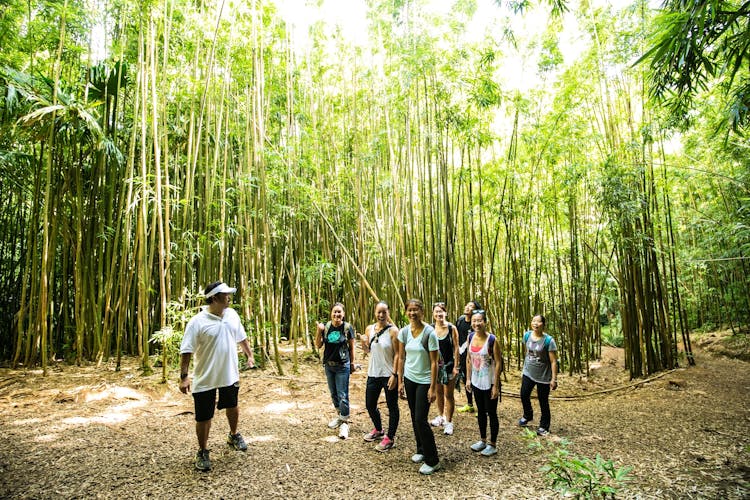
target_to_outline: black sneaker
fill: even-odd
[[[209,456],[209,450],[205,449],[206,450],[199,450],[196,455],[194,461],[196,469],[200,471],[207,471],[211,469],[211,464]]]
[[[237,433],[233,435],[229,432],[227,440],[227,444],[236,450],[243,451],[247,451],[247,445],[244,440],[240,433]]]

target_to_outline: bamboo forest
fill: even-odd
[[[0,423],[11,435],[0,449],[0,496],[8,498],[170,498],[342,498],[547,498],[559,495],[580,498],[746,498],[750,491],[747,389],[750,341],[750,0],[0,0],[0,283]],[[376,359],[369,328],[394,323],[394,377],[413,374],[409,347],[400,355],[395,335],[433,323],[440,347],[441,312],[457,328],[464,314],[472,333],[455,362],[457,381],[484,325],[497,346],[496,382],[500,437],[489,409],[490,438],[481,430],[486,410],[478,384],[449,381],[450,393],[427,400],[428,427],[407,381],[397,438],[379,427],[378,395],[368,404]],[[221,396],[208,448],[201,439],[199,400],[187,396],[194,378],[188,323],[226,298],[240,320],[238,424]],[[328,331],[339,309],[353,331],[346,410],[330,369]],[[527,405],[529,339],[540,319],[553,376],[537,383],[531,403],[552,402],[534,417]],[[428,430],[440,454],[438,463],[423,439]],[[359,468],[393,480],[380,487]],[[224,407],[230,424],[230,448],[224,442]],[[244,448],[231,440],[239,427],[248,443]],[[390,399],[379,406],[391,418],[397,411]],[[364,448],[377,436],[381,454]],[[115,470],[144,467],[131,478]],[[422,322],[410,308],[419,299]],[[379,324],[378,303],[388,308]],[[340,475],[342,459],[353,473]]]

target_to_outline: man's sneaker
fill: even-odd
[[[227,444],[232,447],[236,450],[243,451],[247,451],[247,445],[240,433],[233,434],[229,433],[227,439]]]
[[[454,424],[451,422],[447,422],[445,425],[444,430],[444,434],[447,435],[452,435],[454,431]]]
[[[422,463],[424,460],[424,455],[417,453],[412,456],[411,459],[413,463]]]
[[[342,439],[347,439],[349,435],[349,426],[346,422],[342,422],[339,428],[339,438]]]
[[[479,452],[483,450],[487,447],[486,443],[483,441],[478,441],[470,446],[471,450],[477,452]]]
[[[530,421],[530,419],[525,419],[527,418],[523,417],[519,419],[518,425],[522,427],[526,427]]]
[[[335,429],[339,427],[343,422],[339,415],[332,420],[328,423],[328,427],[331,429]]]
[[[424,463],[422,465],[419,470],[419,473],[425,475],[429,475],[440,469],[441,465],[441,463],[439,462],[433,466],[429,466],[428,464]]]
[[[488,445],[479,453],[484,456],[488,456],[488,457],[496,454],[497,453],[497,449],[496,447],[491,445]]]
[[[465,413],[473,413],[475,410],[473,405],[467,404],[462,407],[458,409],[458,412]]]
[[[383,437],[384,436],[384,432],[383,431],[379,431],[376,429],[372,429],[371,431],[363,436],[363,439],[368,442],[372,442]]]
[[[384,452],[390,449],[394,446],[394,440],[391,439],[386,435],[375,447],[377,451]]]
[[[445,418],[441,415],[440,415],[431,420],[430,424],[435,427],[439,427],[443,425],[445,422]]]
[[[546,436],[550,434],[550,432],[546,429],[542,427],[539,427],[536,432],[538,436]]]
[[[206,471],[210,470],[211,466],[209,455],[209,451],[205,449],[203,450],[199,450],[196,455],[194,461],[196,469],[200,471]]]

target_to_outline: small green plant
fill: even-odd
[[[612,460],[606,460],[598,454],[595,459],[575,455],[567,449],[571,442],[563,439],[556,443],[549,440],[539,440],[534,432],[525,428],[523,437],[529,442],[529,448],[546,452],[549,462],[541,467],[541,471],[545,473],[550,486],[563,495],[589,499],[596,498],[614,498],[618,490],[627,480],[631,467],[616,467]]]

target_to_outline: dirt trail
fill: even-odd
[[[159,376],[141,377],[133,359],[119,374],[110,367],[57,367],[44,379],[39,371],[0,370],[0,424],[5,438],[0,442],[0,498],[528,498],[555,497],[538,468],[546,462],[543,454],[530,448],[515,424],[521,412],[520,400],[513,396],[520,386],[518,369],[510,367],[500,410],[499,454],[491,458],[479,457],[468,448],[478,437],[475,416],[456,414],[454,436],[435,433],[444,469],[431,477],[421,477],[409,459],[415,448],[406,402],[401,403],[401,421],[394,450],[380,454],[360,437],[372,427],[364,407],[365,371],[352,375],[351,396],[354,417],[349,440],[341,441],[325,425],[333,414],[321,367],[313,362],[303,365],[296,376],[277,377],[269,370],[242,373],[240,427],[250,446],[248,453],[230,451],[223,442],[227,427],[223,412],[215,419],[210,439],[213,470],[207,473],[194,472],[191,461],[195,446],[192,398],[179,393],[176,382],[158,384]],[[633,469],[629,485],[619,497],[660,498],[746,498],[750,496],[750,416],[747,399],[750,383],[747,362],[697,353],[697,367],[679,369],[653,381],[606,394],[552,402],[552,438],[571,440],[571,451],[593,458],[597,454]],[[628,383],[619,350],[609,349],[587,377],[562,375],[556,396],[579,396]],[[464,403],[463,395],[456,396],[459,406]]]

